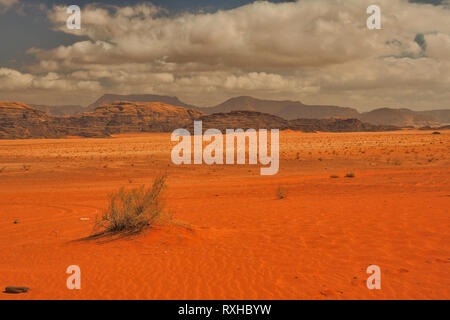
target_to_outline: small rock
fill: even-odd
[[[4,293],[12,294],[16,294],[25,293],[29,291],[30,289],[27,287],[20,287],[8,286],[7,288],[6,286]]]

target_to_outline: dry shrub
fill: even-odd
[[[145,228],[154,226],[167,224],[171,221],[171,217],[164,210],[164,193],[166,186],[166,181],[167,175],[162,175],[154,180],[153,186],[149,189],[144,186],[130,190],[126,190],[122,187],[118,192],[110,195],[110,202],[108,207],[104,212],[101,219],[96,221],[94,229],[94,236],[109,234],[117,234],[121,233],[128,234],[133,234],[141,232]],[[103,230],[99,233],[97,232]]]
[[[347,178],[355,178],[355,174],[353,173],[348,173],[344,176]]]
[[[284,188],[280,186],[279,188],[278,186],[277,193],[277,198],[281,200],[281,199],[285,199],[287,196],[287,190]]]

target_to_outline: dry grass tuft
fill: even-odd
[[[348,173],[344,176],[347,178],[355,178],[355,174],[353,173]]]
[[[286,189],[280,186],[279,188],[278,186],[277,193],[277,198],[281,200],[287,198],[287,194],[288,194]]]
[[[162,175],[154,180],[152,188],[147,188],[144,186],[126,191],[123,187],[116,193],[110,195],[110,203],[107,209],[105,210],[101,219],[96,221],[94,229],[95,234],[91,237],[96,237],[109,234],[135,234],[139,233],[148,227],[159,226],[170,223],[171,219],[170,215],[166,214],[164,210],[164,192],[166,188],[166,181],[167,175]]]

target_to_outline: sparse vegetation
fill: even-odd
[[[171,217],[164,211],[164,193],[166,186],[166,175],[162,175],[154,180],[152,188],[147,188],[144,186],[126,191],[123,187],[117,192],[111,195],[108,208],[105,210],[101,219],[96,221],[94,229],[94,233],[93,237],[108,234],[117,234],[121,233],[128,234],[134,234],[139,233],[148,227],[167,224],[171,221]]]
[[[1,169],[0,167],[0,173],[3,173],[6,169],[6,167],[2,167]]]
[[[340,177],[337,175],[331,175],[330,178],[334,179],[338,179]]]
[[[279,188],[278,186],[277,193],[277,198],[281,200],[282,199],[288,198],[287,197],[287,190],[284,188],[280,186]]]
[[[355,174],[353,173],[348,173],[344,176],[347,178],[355,178]]]

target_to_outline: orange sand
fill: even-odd
[[[170,136],[166,134],[121,135],[111,139],[81,139],[0,141],[0,176],[0,288],[10,285],[31,287],[31,291],[22,295],[0,294],[2,299],[450,299],[450,132],[434,135],[427,131],[404,131],[391,133],[324,134],[281,133],[281,161],[279,175],[271,177],[259,176],[259,166],[175,166],[170,163]],[[151,230],[142,235],[111,242],[72,242],[90,234],[95,218],[107,204],[107,194],[123,185],[134,186],[151,183],[154,177],[165,169],[169,172],[167,207],[174,217],[191,225],[192,231],[176,226]],[[366,286],[366,268],[372,264],[380,265],[382,273],[382,291],[369,291]],[[82,274],[82,289],[71,291],[66,288],[66,267],[79,264]],[[276,192],[281,185],[289,195],[283,200],[277,199]],[[342,177],[349,172],[355,173],[355,179]],[[338,179],[329,178],[336,173]]]

